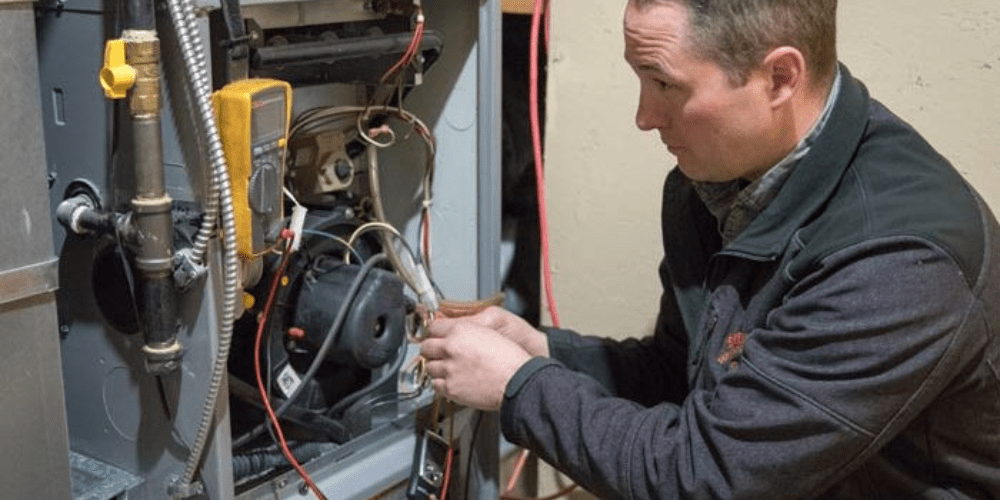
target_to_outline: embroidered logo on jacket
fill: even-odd
[[[728,335],[725,339],[722,353],[716,359],[717,363],[724,365],[728,364],[731,369],[738,368],[738,361],[735,360],[742,354],[747,335],[745,333],[737,331]]]

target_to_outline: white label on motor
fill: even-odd
[[[294,391],[298,388],[301,383],[301,379],[294,369],[288,364],[286,364],[277,377],[277,383],[286,398],[289,398]]]

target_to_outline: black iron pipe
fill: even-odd
[[[171,275],[161,277],[143,279],[136,292],[145,346],[143,351],[157,362],[174,360],[177,356],[167,356],[168,352],[176,342],[177,326],[176,315],[162,314],[158,311],[176,311],[176,296]]]
[[[125,0],[125,21],[124,28],[132,30],[155,30],[155,19],[154,2],[151,0]]]

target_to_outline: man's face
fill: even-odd
[[[761,72],[754,71],[746,85],[736,87],[731,83],[726,72],[716,63],[698,57],[690,45],[687,8],[681,1],[657,3],[638,8],[630,1],[626,9],[624,22],[625,57],[640,79],[640,97],[635,121],[640,130],[658,130],[662,141],[677,159],[679,168],[692,180],[720,182],[741,178],[752,179],[760,175],[781,157],[774,154],[773,147],[777,140],[774,114],[770,106],[768,81]]]

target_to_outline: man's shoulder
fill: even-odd
[[[909,237],[922,239],[950,254],[967,276],[975,276],[982,263],[986,232],[984,224],[987,209],[973,189],[947,159],[939,153],[910,125],[873,98],[870,105],[870,118],[863,136],[849,165],[824,210],[802,232],[830,246],[832,250],[854,243],[882,238]]]

